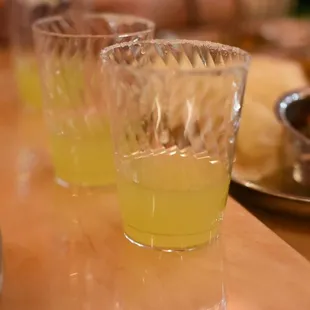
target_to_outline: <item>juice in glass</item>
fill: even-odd
[[[121,163],[118,179],[120,202],[122,210],[126,236],[131,240],[139,244],[164,249],[190,249],[209,242],[217,235],[227,197],[230,180],[229,173],[223,163],[211,160],[207,157],[203,158],[197,158],[190,154],[186,155],[178,153],[161,155],[134,155]]]
[[[105,80],[100,61],[100,51],[115,42],[131,40],[140,40],[153,37],[154,27],[153,22],[132,16],[113,14],[87,14],[75,7],[75,14],[64,14],[36,21],[33,26],[34,39],[41,72],[44,94],[44,112],[49,131],[55,176],[58,183],[65,186],[103,186],[115,184],[116,173],[115,172],[111,139],[105,104],[105,95]]]
[[[40,110],[42,105],[42,97],[40,81],[38,69],[35,57],[35,55],[31,53],[16,53],[14,56],[15,68],[15,72],[17,84],[19,91],[21,100],[26,107],[26,108],[34,110]]]
[[[115,183],[115,171],[113,157],[112,143],[109,128],[107,121],[102,121],[98,127],[92,126],[88,127],[84,124],[77,125],[74,130],[52,133],[51,138],[52,154],[57,182],[62,185],[101,186]]]
[[[189,250],[213,242],[218,236],[229,188],[232,163],[234,155],[235,139],[238,128],[249,58],[247,53],[236,48],[215,43],[186,40],[155,40],[150,41],[121,43],[105,48],[101,54],[104,69],[108,74],[107,82],[109,87],[108,100],[115,151],[120,205],[122,213],[125,236],[134,243],[165,251]]]
[[[58,74],[54,75],[49,75],[49,80],[48,91],[53,94],[52,98],[48,98],[48,103],[45,110],[46,117],[50,131],[50,136],[52,156],[57,183],[66,186],[102,186],[114,184],[116,176],[114,165],[112,142],[110,135],[110,131],[105,109],[104,101],[102,98],[99,80],[95,74],[99,74],[94,67],[86,66],[82,59],[78,56],[65,62],[65,63],[54,58],[53,67],[58,68]]]

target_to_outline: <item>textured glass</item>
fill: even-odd
[[[14,66],[14,72],[20,100],[22,104],[27,110],[34,111],[40,110],[42,106],[42,97],[38,69],[35,57],[31,27],[34,21],[38,19],[56,14],[63,14],[68,11],[73,1],[68,1],[56,0],[52,1],[40,0],[33,1],[25,0],[8,0],[9,25],[12,59]]]
[[[195,41],[166,41],[157,40],[117,45],[105,49],[102,53],[103,67],[107,89],[112,131],[115,146],[120,202],[123,214],[126,237],[137,243],[168,250],[193,248],[211,241],[217,234],[226,202],[234,153],[235,138],[238,129],[246,76],[249,59],[248,54],[238,49],[213,43],[206,43]]]
[[[33,27],[37,54],[39,60],[44,96],[44,112],[50,135],[52,153],[57,182],[63,185],[99,186],[113,184],[115,180],[115,171],[105,104],[105,95],[102,91],[102,82],[100,76],[100,59],[99,54],[101,49],[115,43],[152,38],[154,30],[154,24],[147,20],[125,15],[102,14],[86,15],[75,15],[49,18],[37,21]]]

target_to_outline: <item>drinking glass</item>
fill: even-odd
[[[10,37],[12,48],[12,58],[14,65],[14,71],[21,101],[24,107],[28,110],[40,110],[42,105],[42,99],[38,69],[35,57],[33,43],[31,27],[32,23],[39,18],[67,12],[70,6],[70,1],[65,1],[59,0],[53,1],[39,0],[35,1],[15,0],[9,0],[10,16]]]
[[[249,55],[240,49],[215,43],[183,40],[153,40],[149,41],[125,43],[106,48],[102,52],[104,79],[108,89],[108,103],[116,160],[120,206],[122,211],[125,236],[135,244],[166,250],[179,250],[192,249],[211,242],[218,234],[228,193],[235,145],[235,138],[238,130],[249,60]]]
[[[58,16],[39,20],[34,24],[33,29],[43,88],[43,110],[50,137],[52,158],[55,169],[56,179],[58,183],[64,186],[103,186],[115,183],[115,171],[113,159],[112,147],[106,111],[104,87],[100,75],[100,50],[114,43],[153,38],[154,23],[148,20],[128,15],[102,14],[84,14],[77,19]]]

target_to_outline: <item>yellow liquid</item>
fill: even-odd
[[[51,138],[52,146],[52,153],[56,177],[59,184],[66,185],[91,186],[100,186],[109,185],[115,183],[116,174],[114,166],[112,144],[108,124],[102,123],[98,129],[86,128],[86,126],[77,126],[74,131],[67,131],[63,134],[59,133],[54,133]]]
[[[209,242],[217,235],[222,215],[226,202],[230,179],[227,170],[222,163],[216,162],[212,164],[208,158],[181,157],[179,153],[174,155],[161,155],[142,158],[133,158],[129,161],[122,164],[118,180],[120,200],[123,216],[125,233],[129,239],[140,244],[162,249],[190,249]]]
[[[27,108],[37,110],[41,109],[42,103],[42,97],[40,81],[38,69],[36,61],[35,56],[31,54],[27,54],[23,55],[19,54],[15,56],[15,72],[18,89],[19,89],[20,97],[23,103]]]

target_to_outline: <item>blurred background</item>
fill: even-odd
[[[31,35],[29,23],[37,18],[57,13],[63,13],[70,7],[93,11],[127,13],[149,18],[156,22],[159,37],[177,36],[185,38],[191,38],[217,41],[242,47],[251,52],[265,52],[297,58],[307,67],[308,59],[307,53],[304,49],[309,44],[309,24],[306,19],[310,11],[310,2],[306,0],[175,0],[71,0],[0,0],[0,46],[8,46],[10,33],[23,30],[25,35],[26,29]]]
[[[63,6],[69,5],[86,7],[90,10],[127,13],[143,16],[154,20],[157,24],[159,29],[172,29],[193,28],[220,25],[226,25],[232,23],[234,29],[226,28],[226,30],[236,30],[237,25],[246,21],[263,20],[287,16],[306,16],[310,11],[310,3],[306,0],[225,0],[218,1],[214,0],[106,0],[73,0],[75,1],[66,0],[0,0],[0,30],[1,40],[7,42],[8,34],[7,22],[9,15],[9,9],[13,2],[18,2],[22,5],[29,7],[38,15],[46,15],[50,13],[46,7],[57,2]]]

